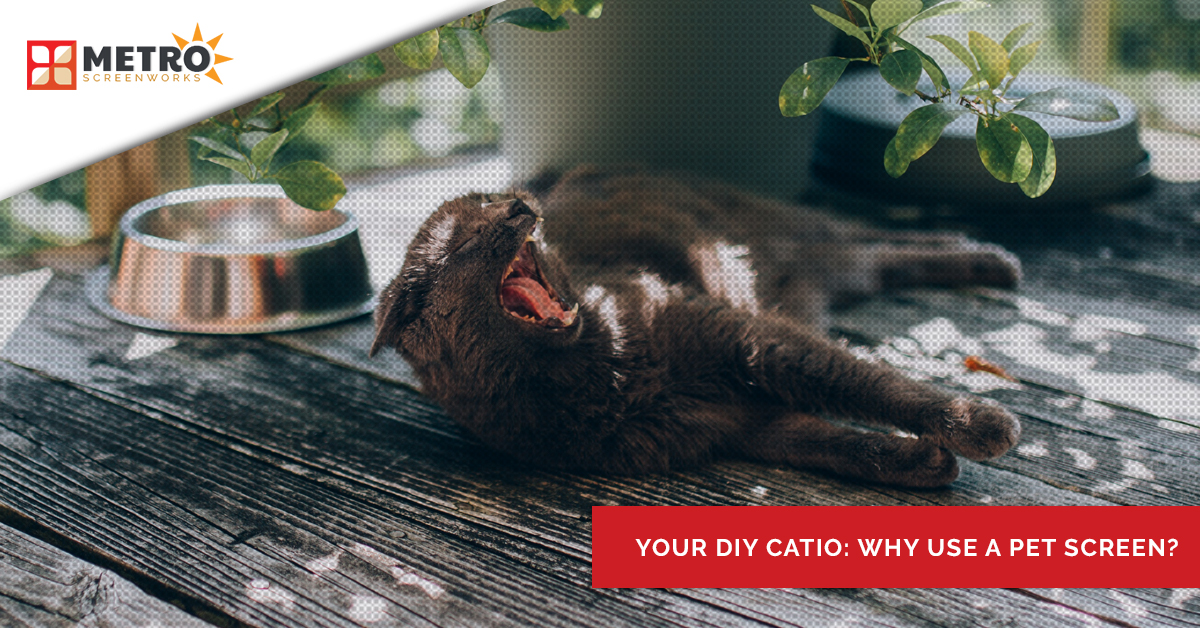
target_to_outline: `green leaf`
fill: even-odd
[[[867,45],[871,45],[871,40],[862,29],[846,19],[836,15],[812,4],[812,8],[815,13],[847,34],[852,36],[858,39]]]
[[[884,166],[887,173],[893,178],[897,178],[903,175],[907,170],[911,161],[901,157],[896,147],[897,140],[894,136],[889,142],[885,150],[884,161]]]
[[[288,130],[284,129],[272,134],[261,140],[251,149],[250,159],[253,164],[261,171],[265,172],[269,163],[279,149],[286,141],[289,134]]]
[[[243,129],[254,128],[263,130],[267,130],[273,128],[276,122],[273,118],[275,116],[261,115],[243,119]]]
[[[383,75],[386,71],[384,64],[377,54],[371,54],[320,74],[309,79],[313,82],[329,85],[338,85],[349,84],[376,78]]]
[[[1013,111],[1036,112],[1084,121],[1102,122],[1116,120],[1120,114],[1114,103],[1101,95],[1076,91],[1066,88],[1056,88],[1028,96],[1013,108]]]
[[[248,117],[252,118],[266,111],[281,101],[287,95],[283,92],[277,92],[261,99],[252,110]]]
[[[253,181],[251,165],[247,162],[243,160],[231,159],[223,157],[201,157],[200,159],[221,165],[241,174],[249,180]]]
[[[602,0],[575,0],[572,9],[575,12],[588,18],[595,19],[601,17],[603,6]]]
[[[201,136],[191,136],[188,138],[209,149],[231,157],[235,159],[244,161],[246,157],[235,149],[228,146],[220,142]]]
[[[900,28],[896,30],[897,34],[913,24],[920,21],[943,15],[969,12],[990,7],[988,3],[975,0],[963,0],[965,1],[947,2],[933,6],[919,13]]]
[[[920,58],[922,66],[934,84],[948,92],[950,91],[950,86],[944,72],[932,57],[929,56],[913,45],[893,33],[888,36],[893,42],[917,54]]]
[[[281,185],[289,198],[299,205],[308,209],[323,211],[332,209],[346,193],[346,188],[341,178],[332,170],[323,164],[315,161],[299,161],[288,165],[273,174],[273,178]]]
[[[912,96],[920,78],[923,65],[921,58],[916,52],[909,50],[902,50],[886,55],[880,62],[880,75],[893,87],[907,96]]]
[[[779,94],[779,106],[782,114],[787,117],[806,115],[817,108],[841,76],[850,60],[838,57],[825,57],[808,62],[793,72],[785,82]]]
[[[438,52],[439,34],[438,29],[433,29],[410,38],[396,44],[393,49],[398,58],[408,66],[417,69],[430,69]]]
[[[876,28],[882,31],[897,25],[919,14],[922,8],[922,0],[876,0],[871,7],[871,16]]]
[[[540,9],[549,15],[551,19],[558,19],[562,14],[573,6],[573,0],[534,0],[534,4]]]
[[[938,141],[946,126],[969,111],[964,107],[950,103],[936,103],[921,107],[911,112],[901,123],[894,138],[896,152],[899,159],[909,162],[916,160],[929,151]],[[887,157],[885,152],[885,166]]]
[[[990,120],[980,117],[977,123],[976,136],[977,149],[982,162],[991,174],[1000,181],[1009,182],[1021,182],[1029,176],[1032,166],[1032,150],[1030,144],[1014,124],[1003,118]]]
[[[544,11],[534,6],[509,11],[495,18],[491,23],[496,24],[508,23],[531,30],[543,32],[554,32],[568,29],[569,25],[565,17],[560,17],[553,19]]]
[[[1011,55],[1009,72],[1015,79],[1020,73],[1036,55],[1042,40],[1038,40],[1027,45],[1016,49]]]
[[[1031,147],[1032,164],[1028,176],[1018,184],[1024,193],[1031,198],[1035,198],[1045,193],[1051,185],[1055,177],[1056,171],[1056,159],[1054,145],[1049,135],[1041,126],[1031,119],[1015,114],[1009,113],[1002,118],[1013,123]]]
[[[979,75],[979,71],[974,59],[970,52],[960,43],[956,40],[948,36],[942,35],[932,35],[927,37],[940,43],[952,52],[967,68],[971,73],[973,79],[978,80]]]
[[[283,129],[288,130],[288,135],[285,140],[285,144],[295,138],[309,120],[317,111],[321,107],[320,103],[311,103],[294,111],[288,115],[283,124]]]
[[[469,88],[477,84],[484,76],[490,63],[490,53],[487,45],[481,34],[472,29],[443,27],[439,47],[445,66],[460,83]]]
[[[993,90],[1001,87],[1004,79],[1008,73],[1010,63],[1007,51],[999,44],[985,35],[975,31],[969,31],[968,38],[970,48],[978,62],[981,70],[982,78],[988,82]]]
[[[1020,25],[1014,28],[1004,39],[1001,44],[1007,52],[1012,53],[1014,49],[1021,40],[1033,25],[1033,22],[1029,22]]]

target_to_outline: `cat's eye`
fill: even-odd
[[[482,233],[482,228],[464,241],[455,249],[454,253],[457,254],[466,252],[474,248],[480,240],[480,236]]]

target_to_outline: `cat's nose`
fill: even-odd
[[[514,218],[522,215],[526,215],[536,217],[536,213],[524,202],[520,199],[514,199],[511,204],[508,210],[507,218]]]

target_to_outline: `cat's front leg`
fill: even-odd
[[[805,333],[788,320],[761,314],[748,322],[741,340],[745,374],[748,382],[792,410],[823,413],[864,422],[894,426],[916,434],[933,445],[954,451],[974,460],[984,460],[1000,456],[1017,443],[1021,426],[1016,418],[1004,409],[965,397],[950,395],[927,384],[914,381],[888,366],[859,359],[848,351],[828,341]]]

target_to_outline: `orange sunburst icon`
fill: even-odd
[[[232,60],[232,58],[215,53],[215,49],[222,38],[223,34],[218,35],[212,39],[205,42],[201,34],[199,25],[197,22],[191,42],[173,33],[172,34],[180,49],[186,55],[185,49],[189,46],[206,46],[209,51],[212,51],[212,59],[209,70],[203,74],[222,85],[223,84],[216,70],[215,65]]]

